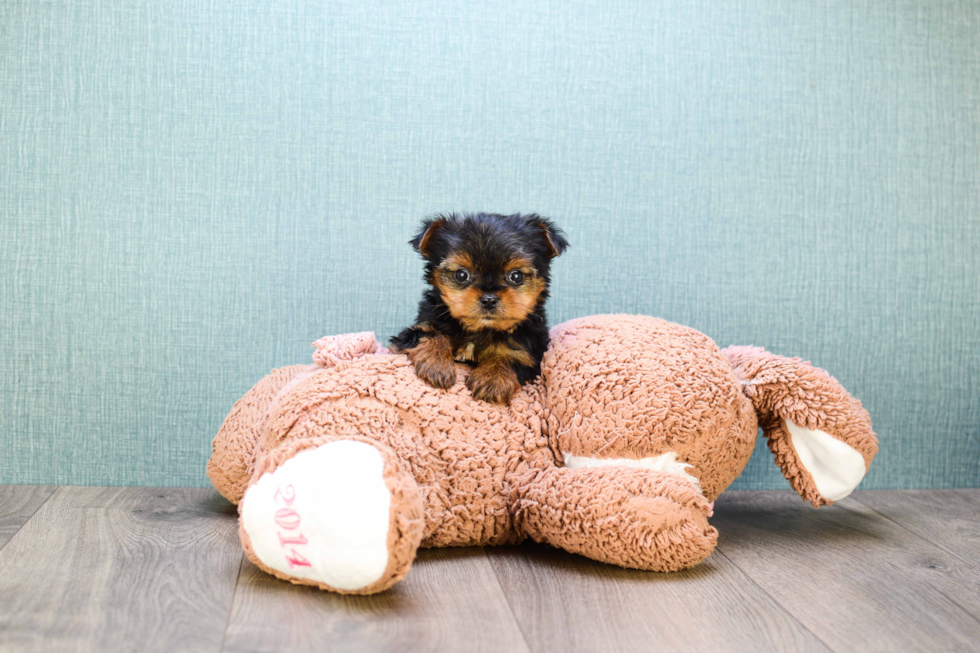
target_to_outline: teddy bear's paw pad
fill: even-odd
[[[272,472],[264,475],[247,492],[243,501],[241,519],[255,555],[266,567],[295,578],[312,580],[340,590],[357,591],[381,579],[389,563],[388,536],[390,517],[391,494],[383,478],[384,462],[378,449],[361,441],[339,440],[299,452]]]
[[[865,460],[862,454],[844,442],[823,431],[804,428],[785,418],[785,426],[800,462],[811,476],[819,494],[827,500],[838,501],[849,495],[862,480],[866,472]]]

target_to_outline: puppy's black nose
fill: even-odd
[[[485,310],[490,310],[496,307],[499,301],[498,295],[488,293],[482,295],[480,299],[480,303]]]

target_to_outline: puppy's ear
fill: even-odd
[[[547,248],[548,258],[554,258],[562,254],[569,246],[563,231],[555,226],[550,220],[536,215],[532,215],[527,217],[528,223],[540,229]]]
[[[437,218],[426,219],[423,223],[421,230],[409,243],[418,252],[424,257],[428,258],[431,252],[431,247],[435,234],[445,225],[446,219],[438,216]]]

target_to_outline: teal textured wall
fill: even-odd
[[[203,485],[211,438],[231,404],[271,367],[310,360],[310,341],[329,333],[374,329],[385,338],[412,320],[422,267],[406,243],[420,217],[439,210],[537,211],[565,227],[573,248],[556,263],[551,322],[602,312],[640,312],[695,326],[723,344],[754,344],[811,360],[830,371],[870,409],[883,448],[864,487],[976,487],[980,474],[980,4],[973,2],[714,2],[334,2],[90,0],[0,3],[0,483]],[[737,487],[786,487],[767,451],[759,451]]]

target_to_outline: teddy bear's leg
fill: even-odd
[[[360,436],[321,436],[285,442],[265,455],[257,464],[251,482],[240,504],[240,538],[251,561],[271,574],[297,584],[307,584],[342,593],[369,594],[385,590],[406,575],[421,540],[423,528],[423,502],[416,482],[389,447]]]
[[[572,469],[561,467],[543,469],[522,488],[517,508],[518,519],[524,532],[533,539],[604,562],[632,568],[661,571],[675,571],[697,564],[714,550],[718,532],[708,524],[707,518],[711,513],[710,505],[693,482],[677,474],[627,466],[604,466]]]
[[[314,365],[295,365],[273,370],[252,387],[244,396],[235,403],[212,442],[212,454],[207,464],[207,475],[216,489],[232,503],[238,503],[248,484],[262,425],[271,406],[281,391],[288,385],[304,375],[312,373],[318,368]]]
[[[388,352],[377,342],[373,332],[363,332],[325,337],[313,343],[317,350],[313,357],[314,365],[295,365],[272,370],[236,402],[224,421],[212,443],[212,455],[207,464],[207,473],[215,488],[231,502],[238,503],[247,487],[255,460],[260,452],[259,439],[268,417],[274,410],[280,399],[305,378],[316,374],[319,370],[328,369],[367,355]]]
[[[799,359],[778,356],[756,347],[730,347],[722,351],[732,363],[733,369],[755,409],[769,447],[784,475],[797,492],[816,507],[833,503],[849,495],[862,479],[877,451],[878,445],[867,411],[830,374]]]

